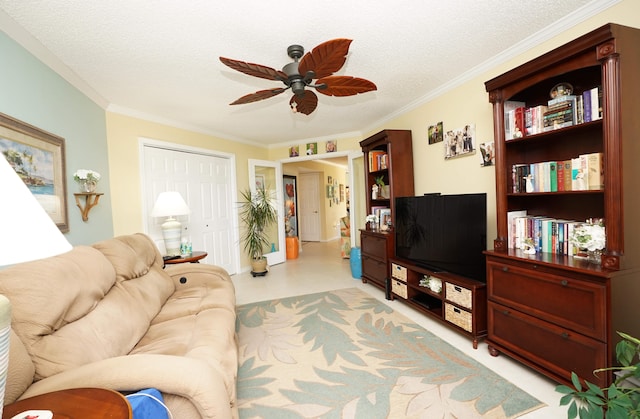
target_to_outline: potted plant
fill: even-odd
[[[269,238],[267,232],[269,226],[277,221],[277,211],[271,193],[261,186],[253,193],[249,190],[241,192],[242,202],[241,200],[240,213],[241,219],[245,225],[245,230],[241,238],[244,243],[244,249],[251,258],[252,273],[255,277],[257,274],[264,275],[267,271],[267,262],[264,256],[264,249],[269,246]]]
[[[582,419],[619,419],[640,418],[640,365],[640,340],[624,333],[618,332],[622,339],[616,346],[616,357],[620,366],[616,367],[597,369],[594,373],[612,370],[615,371],[616,379],[608,388],[603,389],[585,380],[584,386],[574,372],[571,377],[573,388],[565,385],[558,385],[555,390],[565,395],[561,398],[560,405],[569,405],[568,418],[572,419],[578,417]]]

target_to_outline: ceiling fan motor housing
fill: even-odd
[[[287,52],[288,56],[295,60],[299,59],[303,56],[304,52],[304,47],[300,45],[292,45],[287,48]]]

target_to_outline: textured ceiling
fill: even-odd
[[[6,32],[24,45],[43,44],[40,55],[52,54],[47,62],[106,109],[170,124],[231,139],[266,145],[285,145],[312,139],[330,139],[357,135],[426,100],[477,69],[530,47],[527,43],[540,42],[614,4],[618,0],[388,0],[327,0],[305,3],[277,0],[236,0],[232,2],[208,0],[58,0],[0,0],[0,19]],[[279,83],[234,72],[219,61],[219,56],[257,63],[279,69],[290,61],[285,49],[292,44],[301,44],[308,50],[323,42],[335,38],[353,38],[346,64],[338,74],[362,77],[377,84],[377,91],[349,97],[319,96],[318,108],[309,116],[292,113],[288,105],[291,91],[253,104],[229,106],[236,98],[260,90],[280,87]]]

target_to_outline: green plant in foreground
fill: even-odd
[[[617,379],[607,388],[601,389],[596,385],[585,380],[584,386],[573,371],[571,377],[573,388],[564,384],[556,387],[556,391],[565,395],[560,400],[560,406],[569,405],[568,418],[593,419],[627,419],[640,418],[639,404],[640,400],[640,389],[637,385],[638,381],[633,382],[628,379],[640,380],[640,364],[639,360],[640,348],[640,340],[623,333],[617,332],[623,339],[616,345],[616,357],[620,366],[595,370],[594,373],[609,371],[617,371]]]

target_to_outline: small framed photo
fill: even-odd
[[[298,157],[299,155],[299,146],[291,146],[289,149],[289,157]]]
[[[327,153],[336,152],[337,150],[337,143],[335,140],[331,140],[326,142],[326,151]]]
[[[428,144],[433,144],[444,141],[443,140],[443,122],[439,122],[436,124],[428,127]]]
[[[445,159],[449,159],[465,155],[470,155],[475,153],[475,124],[470,124],[458,129],[449,131],[445,135],[444,139]]]
[[[309,155],[313,155],[317,154],[317,143],[307,143],[306,148],[306,154]]]
[[[265,188],[265,176],[263,175],[255,175],[255,185],[257,190],[259,190]]]
[[[481,166],[491,166],[495,165],[495,160],[494,141],[486,142],[480,144],[479,146],[481,161]]]

